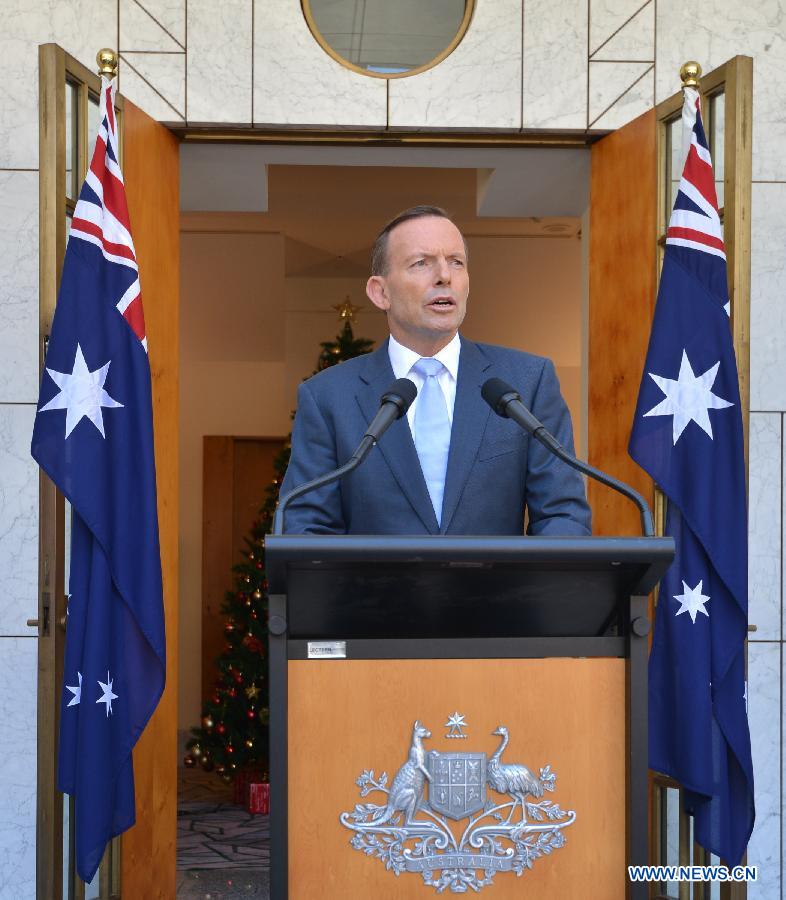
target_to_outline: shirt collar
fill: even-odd
[[[419,354],[403,345],[390,334],[388,351],[392,369],[396,378],[407,377],[415,363],[422,358]],[[438,360],[444,365],[453,379],[457,380],[460,353],[460,338],[458,332],[451,341],[433,357]]]

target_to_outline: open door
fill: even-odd
[[[92,886],[85,886],[75,875],[73,857],[73,818],[68,800],[56,790],[56,767],[66,619],[70,525],[70,508],[46,476],[40,475],[38,658],[37,898],[41,900],[79,900],[90,897],[175,897],[176,887],[178,567],[178,459],[179,147],[176,137],[119,95],[116,109],[128,203],[143,292],[152,378],[159,523],[167,637],[167,680],[165,693],[134,752],[137,825],[109,846]],[[56,302],[70,221],[98,128],[98,76],[53,43],[39,47],[40,149],[40,330],[42,363]]]
[[[628,456],[627,448],[649,336],[668,219],[679,182],[682,164],[681,90],[645,114],[592,146],[589,253],[588,454],[590,462],[633,485],[654,506],[657,529],[662,530],[662,504],[655,484]],[[732,331],[737,359],[747,459],[749,412],[749,356],[752,58],[737,56],[700,79],[702,111],[713,160],[727,258]],[[691,822],[681,811],[679,785],[656,773],[651,773],[651,863],[658,864],[702,865],[711,863],[702,848],[691,844]],[[588,488],[595,534],[640,534],[636,509],[626,499],[591,482]],[[662,884],[657,887],[658,896],[687,897],[687,885]],[[745,884],[722,884],[721,898],[744,898]]]
[[[151,368],[158,507],[166,627],[167,679],[165,691],[134,752],[137,824],[122,837],[121,891],[123,897],[167,898],[176,896],[178,635],[179,387],[179,143],[171,132],[126,100],[123,141],[123,167],[129,211],[140,272]]]

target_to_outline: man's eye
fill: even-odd
[[[425,259],[417,259],[419,260],[415,260],[412,264],[413,267],[421,267],[425,265]]]
[[[455,258],[450,262],[455,266],[463,268],[464,266],[464,261],[460,259],[456,258]]]

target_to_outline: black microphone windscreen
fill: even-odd
[[[483,398],[499,416],[506,416],[505,405],[500,401],[514,399],[520,399],[520,396],[514,388],[499,378],[490,378],[482,385],[481,392]]]
[[[395,381],[381,397],[381,403],[390,402],[395,403],[398,408],[398,417],[405,415],[417,395],[417,387],[410,379],[404,378],[400,378]]]

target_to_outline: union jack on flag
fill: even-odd
[[[137,262],[133,244],[118,151],[113,84],[103,78],[100,111],[101,126],[89,170],[75,209],[46,359],[32,441],[32,455],[72,505],[68,612],[60,726],[58,787],[74,799],[76,869],[85,883],[93,880],[108,841],[135,823],[132,749],[158,703],[165,683],[165,639],[153,444],[151,382]]]
[[[703,127],[697,91],[686,88],[683,121],[689,130],[690,143],[668,230],[659,290],[629,448],[630,455],[648,472],[668,497],[665,533],[675,538],[676,558],[661,582],[649,669],[649,766],[681,782],[685,810],[693,815],[695,840],[731,866],[740,863],[754,824],[753,772],[746,704],[745,643],[747,632],[747,509],[742,420],[737,370],[730,327],[726,264],[711,158]]]

